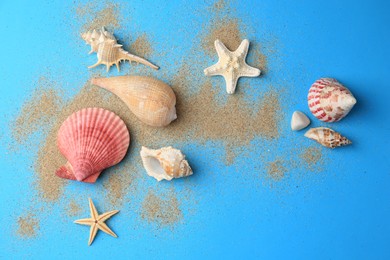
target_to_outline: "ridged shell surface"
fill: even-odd
[[[89,31],[85,33],[81,34],[81,36],[85,41],[85,42],[91,46],[91,51],[88,53],[90,54],[94,52],[98,52],[99,46],[100,43],[107,39],[110,39],[115,41],[116,44],[116,40],[113,34],[112,34],[105,30],[104,26],[100,31],[98,30]],[[104,37],[101,37],[102,33]]]
[[[94,65],[87,67],[92,68],[102,64],[106,66],[108,72],[112,65],[116,65],[119,72],[120,70],[119,65],[121,61],[127,61],[139,63],[143,64],[157,70],[159,67],[144,59],[128,52],[123,49],[121,44],[118,44],[116,39],[113,34],[112,34],[107,31],[103,28],[99,31],[95,30],[80,34],[87,44],[91,45],[91,51],[88,53],[90,54],[96,51],[98,60]]]
[[[305,137],[312,139],[316,141],[322,145],[329,148],[334,148],[351,144],[352,142],[345,137],[344,137],[340,134],[329,128],[321,127],[317,127],[319,128],[312,128],[308,130],[305,134]]]
[[[321,78],[314,83],[311,87],[308,94],[308,103],[310,110],[316,118],[322,121],[327,122],[333,122],[338,121],[345,117],[350,111],[356,103],[356,100],[349,90],[337,81],[337,80],[330,78]]]
[[[59,177],[87,182],[95,182],[101,171],[120,162],[124,157],[130,144],[130,136],[127,128],[125,124],[117,115],[110,111],[99,108],[85,108],[70,115],[61,126],[58,133],[57,143],[60,151],[68,161],[65,165],[58,169],[56,173]]]
[[[177,118],[175,105],[176,103],[176,97],[171,87],[165,83],[152,77],[138,76],[118,76],[120,77],[102,78],[93,78],[90,83],[106,89],[118,96],[141,121],[151,126],[161,127],[170,124],[173,120]]]
[[[140,153],[144,167],[146,170],[148,175],[153,177],[160,182],[163,179],[171,181],[174,177],[175,178],[185,177],[193,174],[192,170],[187,161],[181,151],[170,146],[169,147],[165,147],[156,150],[143,147],[142,148]]]

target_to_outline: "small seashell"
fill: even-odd
[[[338,121],[345,117],[350,111],[356,103],[356,100],[349,90],[338,82],[337,80],[330,78],[321,78],[314,83],[309,90],[308,97],[308,103],[310,110],[313,114],[316,117],[320,120],[326,122],[333,122]]]
[[[297,131],[306,128],[310,123],[310,119],[303,113],[299,111],[295,111],[292,116],[291,123],[291,128],[293,131]]]
[[[124,157],[129,146],[130,140],[130,135],[124,122],[116,115],[112,112],[99,108],[85,108],[70,115],[63,123],[60,128],[58,133],[57,144],[60,151],[67,159],[67,163],[56,171],[56,175],[63,178],[87,182],[95,182],[98,177],[103,170],[120,162]]]
[[[133,61],[143,64],[157,70],[159,67],[142,58],[132,54],[128,52],[123,49],[121,44],[118,44],[116,39],[113,34],[112,34],[107,31],[103,27],[99,33],[95,30],[84,33],[80,36],[86,41],[86,43],[91,45],[91,50],[89,53],[97,52],[97,56],[98,60],[96,64],[88,67],[89,68],[93,68],[101,64],[106,65],[108,72],[110,68],[114,63],[117,67],[118,71],[120,71],[119,64],[121,61],[126,60],[130,61],[130,64]]]
[[[170,146],[155,150],[144,147],[143,146],[140,152],[144,167],[146,170],[148,175],[154,177],[158,181],[164,179],[169,181],[175,178],[185,177],[193,174],[192,170],[187,161],[181,151],[173,148]]]
[[[352,142],[345,137],[342,136],[338,133],[331,129],[323,127],[320,127],[316,128],[312,128],[308,130],[305,134],[305,137],[312,139],[316,141],[326,147],[333,148],[341,146],[343,146],[351,144]]]
[[[177,118],[175,105],[176,103],[176,97],[171,87],[165,83],[151,77],[139,76],[118,76],[120,77],[102,78],[93,78],[90,83],[106,89],[118,96],[140,120],[146,124],[159,127],[168,125],[172,121]]]

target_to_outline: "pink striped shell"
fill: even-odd
[[[308,102],[309,108],[313,115],[320,120],[326,122],[333,122],[338,121],[345,117],[356,103],[356,100],[350,91],[336,80],[331,78],[321,78],[314,83],[309,90],[308,97]]]
[[[95,182],[98,177],[103,170],[118,163],[124,158],[130,143],[130,136],[125,124],[117,115],[110,111],[99,108],[85,108],[70,115],[61,126],[58,133],[57,144],[61,153],[67,158],[68,162],[57,170],[56,175],[63,178],[87,182]]]

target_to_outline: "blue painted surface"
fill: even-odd
[[[288,87],[291,95],[283,106],[285,115],[281,123],[282,137],[270,145],[269,157],[274,158],[290,147],[301,143],[304,147],[314,145],[300,133],[293,133],[288,130],[291,113],[297,109],[307,112],[306,97],[308,87],[319,77],[328,76],[335,77],[351,89],[359,102],[347,118],[335,124],[334,128],[354,140],[353,146],[331,151],[323,149],[327,159],[322,172],[318,174],[308,171],[298,179],[298,170],[291,170],[286,178],[271,187],[265,175],[259,173],[266,166],[256,157],[239,156],[232,166],[226,166],[218,154],[225,153],[221,144],[188,142],[182,145],[197,173],[186,181],[181,180],[171,184],[154,182],[148,179],[145,185],[164,190],[174,186],[177,192],[186,192],[186,186],[190,186],[197,203],[184,210],[185,221],[173,229],[165,228],[157,230],[150,225],[142,223],[130,207],[123,206],[120,213],[108,222],[118,235],[118,240],[99,233],[92,247],[86,247],[87,229],[76,225],[62,215],[60,204],[48,212],[38,213],[44,215],[38,237],[26,241],[15,236],[15,224],[17,216],[33,206],[29,198],[33,192],[33,175],[31,167],[35,155],[22,149],[17,155],[7,149],[7,144],[11,142],[9,124],[34,89],[34,83],[39,75],[50,71],[51,77],[67,88],[69,96],[75,95],[92,74],[84,68],[94,62],[94,57],[86,57],[87,49],[74,32],[78,28],[73,9],[73,1],[35,1],[31,3],[15,0],[0,2],[0,26],[1,36],[0,89],[1,133],[0,159],[1,167],[0,181],[1,215],[0,258],[60,258],[103,257],[164,258],[223,258],[364,259],[390,259],[390,176],[389,149],[390,119],[388,115],[390,95],[388,76],[390,72],[390,31],[389,3],[385,1],[271,1],[232,3],[234,11],[231,15],[242,18],[247,27],[245,34],[255,44],[278,39],[274,47],[278,54],[269,58],[269,71],[263,78],[254,79],[261,86],[272,84]],[[152,37],[156,52],[165,51],[171,54],[162,58],[157,55],[152,59],[163,68],[154,74],[168,82],[180,66],[180,61],[199,40],[199,33],[211,14],[205,11],[210,4],[197,1],[132,1],[122,5],[122,15],[129,17],[116,34],[122,36],[130,31],[135,36],[145,32]],[[67,187],[67,193],[89,196],[100,186],[84,189],[83,185],[75,183]],[[243,91],[245,98],[255,98],[264,91],[261,87]],[[111,209],[101,208],[104,202],[96,198],[96,205],[100,211]],[[252,145],[265,141],[258,137]],[[313,119],[313,126],[324,125]],[[214,163],[206,163],[209,157]],[[222,79],[213,79],[214,84]],[[209,65],[216,61],[209,59]],[[113,69],[110,75],[117,74]]]

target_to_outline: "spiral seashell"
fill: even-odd
[[[130,143],[130,135],[124,122],[116,115],[112,112],[99,108],[85,108],[70,115],[63,123],[60,128],[58,133],[57,144],[60,151],[67,159],[67,163],[56,171],[56,175],[63,178],[87,182],[95,182],[98,177],[103,170],[118,163],[124,158]]]
[[[101,31],[98,31],[94,29],[93,31],[89,31],[85,33],[82,33],[81,36],[84,40],[85,42],[91,46],[91,51],[87,54],[91,54],[95,52],[98,52],[99,47],[99,43],[101,43],[105,38],[115,40],[116,43],[116,39],[113,34],[112,34],[107,31],[106,31],[104,27],[102,27]],[[105,37],[101,37],[101,34],[104,34]]]
[[[143,146],[140,153],[144,167],[146,170],[148,175],[154,177],[158,181],[164,179],[169,181],[175,178],[185,177],[193,174],[192,170],[187,161],[181,151],[173,148],[170,146],[155,150],[144,147]]]
[[[305,137],[312,139],[316,141],[322,145],[329,148],[333,148],[347,145],[353,143],[345,137],[341,136],[342,135],[329,128],[321,127],[317,127],[319,128],[312,128],[308,130],[305,134]]]
[[[90,83],[106,89],[118,96],[140,120],[146,124],[159,127],[168,125],[172,121],[177,118],[175,105],[176,103],[176,97],[171,87],[165,83],[151,77],[139,76],[118,76],[120,77],[102,78],[93,78]]]
[[[326,122],[333,122],[338,121],[345,117],[356,103],[356,100],[349,90],[338,82],[337,80],[330,78],[321,78],[314,83],[311,87],[308,94],[308,103],[310,110],[313,114],[316,117],[320,120]]]
[[[131,63],[132,61],[143,64],[157,70],[159,67],[142,58],[132,54],[126,51],[122,48],[123,45],[117,43],[117,41],[113,34],[112,34],[107,31],[103,27],[100,32],[95,30],[84,33],[80,36],[86,41],[87,44],[91,45],[91,50],[89,53],[97,52],[98,61],[93,65],[87,68],[93,68],[101,64],[106,65],[107,71],[109,71],[110,67],[115,64],[119,72],[120,71],[119,62],[127,60]]]

